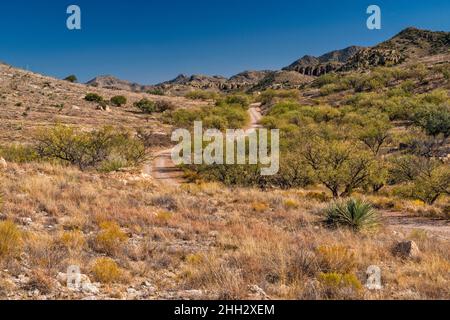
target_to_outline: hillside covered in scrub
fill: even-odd
[[[0,66],[0,298],[7,299],[448,299],[450,295],[450,58],[448,33],[425,31],[412,28],[373,48],[352,47],[319,57],[305,57],[281,71],[245,72],[232,79],[246,85],[225,89],[229,80],[213,77],[218,86],[205,84],[209,78],[181,76],[164,87],[142,89],[140,85],[123,83],[116,87],[115,79],[97,79],[88,85],[73,83],[75,77],[59,80],[15,68],[4,63]],[[192,165],[173,167],[164,157],[173,146],[170,136],[174,128],[192,129],[194,121],[202,120],[204,129],[248,128],[254,120],[249,110],[255,110],[262,115],[258,125],[268,129],[280,129],[280,171],[274,176],[260,176],[261,165]],[[382,272],[382,291],[366,288],[368,267],[376,265]],[[67,269],[76,265],[82,274],[82,287],[67,288]],[[156,165],[162,171],[176,171],[177,179],[157,178]]]

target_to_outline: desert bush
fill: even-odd
[[[201,111],[199,110],[194,111],[185,109],[177,109],[177,110],[170,112],[167,114],[163,115],[163,118],[165,122],[171,124],[175,126],[185,128],[189,128],[193,126],[194,121],[200,121],[201,119]]]
[[[274,129],[276,129],[280,127],[279,124],[279,119],[276,118],[278,117],[270,116],[265,116],[261,119],[260,123],[263,127],[269,129],[269,130]]]
[[[64,80],[69,82],[74,83],[78,81],[77,77],[74,75],[71,75],[67,76]]]
[[[286,199],[283,203],[283,205],[287,210],[296,209],[299,207],[299,203],[293,199]]]
[[[58,268],[66,257],[67,259],[67,249],[58,241],[53,236],[43,233],[38,233],[34,232],[32,233],[27,233],[24,238],[24,242],[26,246],[24,251],[28,253],[31,265],[36,266],[48,270],[53,270]]]
[[[377,193],[385,186],[389,183],[389,166],[388,162],[382,159],[378,159],[378,160],[374,162],[373,166],[371,167],[367,183],[367,187],[371,189],[372,192]]]
[[[410,155],[404,155],[402,156],[391,157],[389,160],[390,164],[389,173],[391,181],[395,183],[409,182],[414,180],[429,166],[430,162],[424,158]]]
[[[149,100],[144,98],[139,101],[134,103],[134,106],[139,109],[144,113],[149,114],[156,112],[156,109],[155,102]]]
[[[350,299],[358,297],[359,293],[362,289],[362,285],[358,278],[354,274],[350,273],[341,273],[334,272],[330,273],[320,273],[318,277],[319,282],[324,290],[325,297],[333,299]]]
[[[356,265],[356,259],[355,255],[352,251],[345,247],[341,245],[321,245],[316,248],[318,263],[319,267],[322,272],[333,272],[346,273],[351,272],[355,269]]]
[[[163,90],[159,89],[154,89],[152,90],[148,90],[147,93],[151,95],[153,95],[164,96],[165,94],[165,92]]]
[[[109,258],[105,257],[101,257],[96,259],[93,263],[91,270],[95,280],[107,284],[111,283],[115,283],[123,281],[124,277],[124,272],[118,265],[115,261]]]
[[[119,95],[120,96],[115,96],[110,99],[112,105],[119,107],[126,104],[127,102],[127,98],[125,96]]]
[[[151,202],[153,206],[157,206],[165,209],[171,211],[176,211],[178,208],[178,203],[176,199],[172,196],[168,194],[166,195],[158,196],[151,199]]]
[[[54,282],[52,277],[47,273],[42,270],[37,269],[39,270],[33,270],[29,281],[26,285],[26,289],[30,291],[39,290],[40,293],[46,295],[44,294],[49,294],[51,293],[54,286]]]
[[[4,146],[0,146],[0,157],[3,157],[6,161],[10,162],[21,163],[26,163],[36,161],[40,158],[39,157],[35,149],[31,146],[27,145],[14,144],[12,145]]]
[[[186,98],[194,100],[213,100],[218,98],[219,96],[218,94],[214,92],[197,90],[187,93],[185,96]]]
[[[163,100],[159,100],[155,102],[155,104],[154,109],[155,107],[155,112],[160,113],[166,112],[167,111],[171,111],[176,109],[176,107],[172,102]]]
[[[262,202],[254,201],[251,206],[253,211],[258,213],[267,212],[265,211],[269,210],[269,206],[266,203]]]
[[[344,88],[334,83],[330,83],[330,84],[323,85],[320,89],[320,95],[322,96],[326,96],[336,92],[342,91],[341,90]]]
[[[373,165],[373,156],[368,154],[357,145],[351,142],[339,141],[328,141],[321,139],[311,139],[306,145],[302,153],[303,158],[314,174],[314,178],[316,179],[332,192],[333,198],[350,196],[356,188],[360,187],[366,184],[370,175],[370,170]]]
[[[0,224],[0,259],[4,259],[15,255],[19,253],[22,246],[22,233],[15,224],[11,221],[2,221]]]
[[[165,133],[160,133],[152,131],[147,131],[144,129],[141,128],[137,129],[137,138],[142,142],[145,147],[146,148],[158,146],[159,147],[167,147],[172,145],[171,136]]]
[[[218,106],[206,106],[199,109],[192,109],[188,110],[184,109],[180,109],[167,113],[164,118],[165,122],[169,123],[178,127],[187,128],[191,129],[195,121],[202,121],[204,129],[216,129],[220,130],[229,129],[236,129],[243,128],[248,122],[248,113],[239,105],[222,105]]]
[[[259,96],[257,100],[262,103],[266,105],[270,105],[271,104],[277,100],[291,99],[292,100],[298,100],[299,96],[299,91],[297,90],[277,90],[270,89],[266,90]]]
[[[75,230],[73,231],[63,231],[59,237],[59,242],[69,250],[69,251],[74,252],[80,252],[85,248],[86,244],[86,240],[82,232],[80,231]]]
[[[236,94],[232,95],[227,95],[223,101],[225,104],[232,105],[239,105],[245,108],[249,106],[250,102],[251,101],[249,96],[242,94]],[[220,106],[220,101],[218,103]]]
[[[333,84],[339,81],[339,76],[336,74],[332,73],[328,73],[319,77],[313,82],[313,86],[318,87],[320,87],[319,88],[329,84]]]
[[[379,223],[379,213],[373,208],[372,204],[360,199],[349,199],[347,200],[343,200],[332,203],[326,211],[327,219],[327,224],[331,226],[344,226],[349,227],[355,231],[359,231],[365,229],[374,229]]]
[[[166,111],[171,111],[175,109],[175,105],[169,101],[159,100],[155,102],[149,100],[144,98],[133,105],[142,111],[142,112],[147,114],[156,113],[162,113]]]
[[[363,123],[358,131],[358,139],[366,145],[375,156],[379,154],[381,147],[388,142],[390,137],[389,130],[392,127],[387,116],[379,115],[378,117],[370,116],[364,119]]]
[[[413,120],[415,124],[424,129],[428,134],[433,136],[437,136],[441,134],[445,137],[450,137],[450,104],[448,105],[427,105],[417,110],[413,116]]]
[[[118,224],[114,222],[108,221],[100,223],[100,230],[95,238],[94,243],[95,248],[99,251],[112,255],[116,254],[121,248],[123,243],[128,239],[127,235],[123,232]]]
[[[448,165],[436,160],[410,156],[405,156],[393,160],[393,167],[391,170],[393,177],[397,182],[405,182],[396,188],[396,193],[401,196],[421,200],[431,205],[435,203],[439,197],[450,194],[450,169]]]
[[[131,135],[130,133],[123,130],[115,130],[111,127],[105,127],[97,131],[87,132],[82,132],[78,131],[73,128],[61,125],[58,125],[51,129],[44,129],[39,132],[36,138],[37,141],[35,147],[37,153],[41,158],[54,159],[76,165],[82,170],[89,168],[101,169],[107,162],[114,161],[117,163],[121,162],[123,166],[135,165],[141,162],[145,157],[145,149],[141,141]]]
[[[442,136],[432,136],[428,135],[422,130],[418,128],[410,128],[407,132],[402,134],[398,139],[400,145],[400,149],[403,151],[416,156],[430,158],[437,158],[443,156],[446,148],[442,148],[445,142],[446,138]]]
[[[85,100],[91,102],[95,102],[100,103],[104,101],[103,97],[95,93],[89,93],[85,95]]]

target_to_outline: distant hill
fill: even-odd
[[[319,76],[331,72],[338,70],[342,66],[354,55],[363,49],[363,47],[353,46],[340,50],[336,50],[325,54],[319,57],[316,57],[307,55],[301,58],[293,63],[287,67],[283,68],[283,70],[288,71],[295,71],[308,76]]]
[[[437,32],[419,29],[410,27],[404,30],[392,38],[373,47],[368,48],[357,46],[351,46],[344,49],[329,52],[318,57],[306,55],[279,71],[245,71],[229,78],[218,76],[196,75],[180,75],[173,79],[156,85],[143,85],[118,79],[112,76],[99,76],[86,84],[102,88],[126,90],[137,92],[153,91],[157,90],[169,95],[183,95],[190,91],[197,90],[207,90],[221,92],[244,91],[258,91],[270,88],[298,88],[314,80],[314,78],[328,73],[333,73],[353,71],[365,71],[378,66],[394,66],[402,63],[436,55],[450,53],[450,32]]]
[[[105,75],[103,76],[99,76],[87,82],[86,84],[95,87],[107,89],[118,90],[125,90],[135,92],[141,92],[146,91],[146,86],[124,80],[122,80],[110,75]]]
[[[434,32],[410,27],[402,31],[394,37],[371,48],[361,50],[348,59],[347,63],[337,71],[364,70],[378,66],[390,66],[399,64],[405,62],[439,54],[450,53],[450,32]]]
[[[112,76],[100,76],[93,79],[85,84],[106,89],[127,90],[136,92],[155,91],[161,91],[166,94],[181,95],[194,90],[228,91],[239,90],[247,90],[262,80],[273,71],[245,71],[229,78],[230,79],[220,76],[194,75],[189,76],[182,74],[171,80],[154,85],[143,85],[122,80]]]

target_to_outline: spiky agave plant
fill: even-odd
[[[330,205],[326,212],[327,214],[327,224],[334,226],[345,226],[349,227],[355,231],[359,231],[363,229],[372,229],[377,227],[380,221],[378,213],[369,202],[359,199],[352,199],[337,201]]]

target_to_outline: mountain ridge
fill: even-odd
[[[153,85],[143,85],[119,79],[112,76],[100,76],[90,80],[86,84],[108,89],[119,89],[137,92],[154,91],[161,91],[166,94],[181,95],[194,90],[210,90],[222,92],[237,91],[250,91],[263,90],[269,88],[297,88],[319,76],[329,73],[334,73],[354,71],[365,71],[377,66],[394,66],[410,60],[445,53],[450,53],[450,32],[425,30],[412,27],[408,27],[387,40],[371,47],[350,46],[343,49],[330,51],[320,56],[305,55],[281,70],[244,71],[228,78],[216,75],[212,76],[198,74],[190,75],[181,74],[173,79]]]

